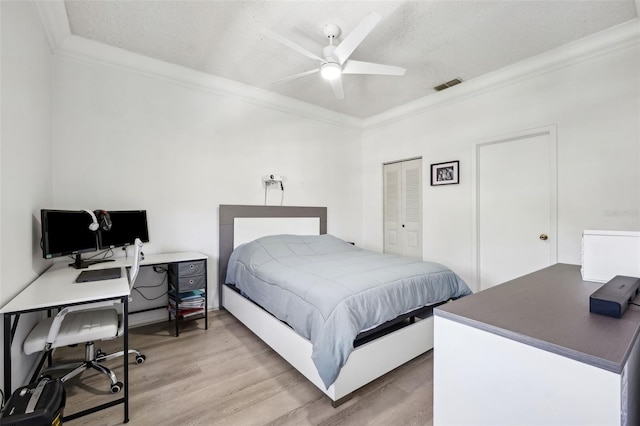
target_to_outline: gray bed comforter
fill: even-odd
[[[470,294],[471,290],[454,272],[440,264],[364,250],[330,235],[311,236],[275,235],[257,239],[235,249],[228,263],[226,282],[235,285],[248,297],[294,329],[299,334],[310,341],[313,346],[312,358],[327,389],[334,382],[352,350],[355,337],[362,331],[374,327],[412,310],[431,304]]]

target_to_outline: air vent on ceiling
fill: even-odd
[[[448,88],[456,85],[461,83],[462,81],[463,80],[457,78],[439,85],[434,87],[435,90],[437,91],[441,91]]]

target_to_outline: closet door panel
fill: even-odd
[[[402,255],[403,242],[401,221],[402,217],[402,167],[401,163],[385,164],[383,170],[384,176],[384,253]]]
[[[385,164],[383,168],[384,178],[384,253],[393,254],[411,257],[422,258],[422,159],[415,159],[395,163]]]

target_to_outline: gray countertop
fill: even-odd
[[[441,306],[434,310],[435,315],[480,329],[529,345],[617,373],[621,372],[640,330],[640,307],[631,304],[620,319],[589,313],[589,296],[603,284],[582,281],[579,265],[556,264],[552,266]]]

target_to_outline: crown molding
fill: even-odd
[[[189,87],[206,91],[254,105],[317,121],[348,128],[357,131],[365,131],[396,122],[437,107],[453,103],[567,66],[640,43],[640,22],[638,18],[519,62],[488,74],[464,82],[445,91],[432,94],[368,118],[360,119],[336,112],[288,97],[233,81],[151,58],[71,34],[65,6],[63,0],[54,0],[37,3],[52,50],[55,54],[135,73]],[[636,10],[640,11],[640,0],[635,0]]]
[[[611,53],[620,49],[640,43],[640,19],[635,19],[551,50],[457,85],[444,91],[433,94],[408,103],[371,117],[361,120],[364,131],[393,123],[438,107],[453,103],[510,85],[517,82],[534,77],[596,57]]]
[[[61,45],[64,40],[71,35],[71,33],[65,6],[63,1],[54,1],[46,2],[39,1],[34,2],[39,12],[44,25],[45,32],[52,52],[56,51],[57,47]]]
[[[62,0],[44,2],[37,2],[54,55],[64,56],[86,62],[130,72],[188,87],[205,91],[228,98],[234,99],[254,105],[329,124],[344,127],[358,131],[362,128],[360,119],[323,108],[285,96],[191,69],[182,66],[151,58],[71,34],[65,6]]]
[[[64,40],[63,44],[55,51],[56,55],[69,57],[74,59],[141,75],[194,89],[203,90],[223,97],[237,100],[250,104],[329,124],[360,131],[362,127],[361,120],[288,97],[202,72],[151,58],[81,37],[73,35]]]

